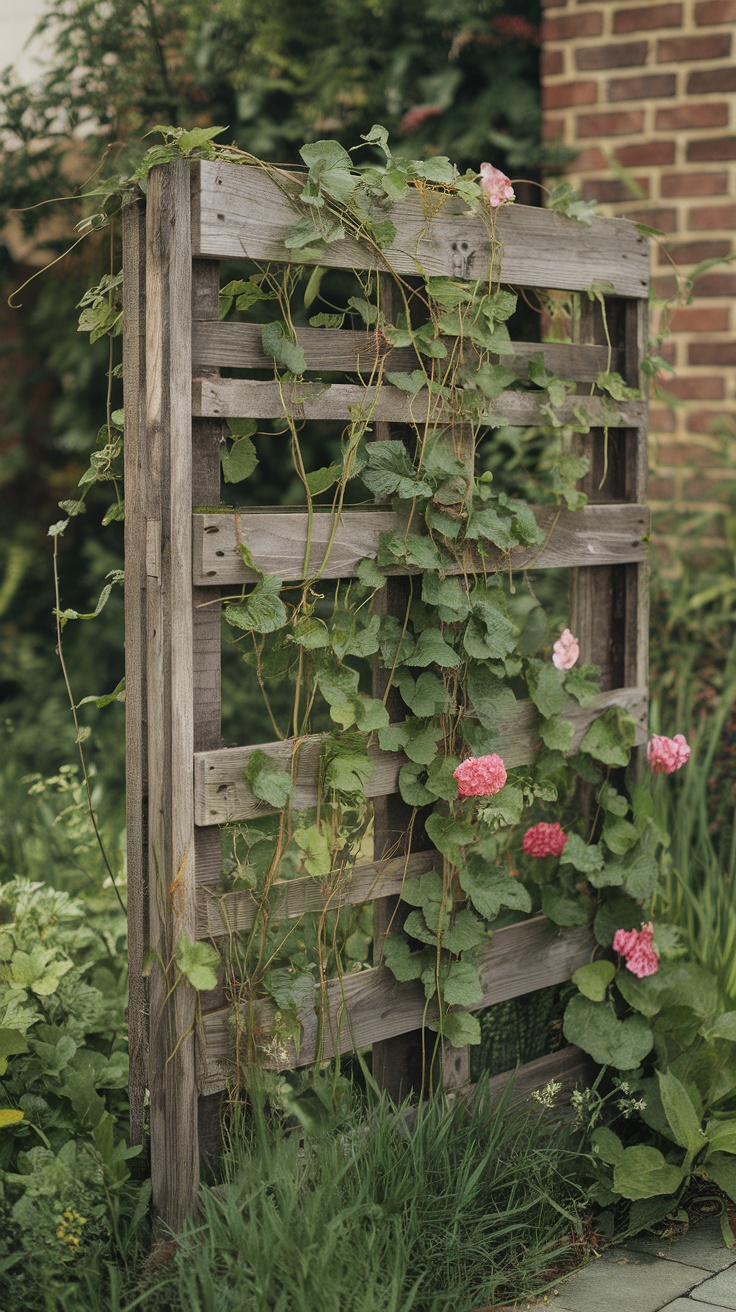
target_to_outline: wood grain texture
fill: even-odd
[[[151,1022],[149,1063],[151,1167],[154,1209],[166,1224],[177,1229],[195,1206],[199,1183],[199,1163],[194,1031],[196,994],[183,979],[173,992],[175,946],[181,934],[193,940],[196,930],[194,881],[195,841],[191,794],[191,762],[194,749],[193,700],[193,627],[191,561],[191,515],[181,510],[192,503],[192,430],[186,383],[191,374],[191,257],[189,169],[183,160],[151,171],[147,194],[146,307],[146,445],[147,673],[148,703],[150,986]]]
[[[244,771],[253,752],[260,749],[285,771],[293,770],[292,810],[297,811],[315,806],[318,798],[319,759],[324,735],[311,735],[300,740],[288,739],[283,741],[194,754],[195,820],[200,825],[231,822],[274,813],[274,809],[253,794],[244,778]],[[529,763],[538,744],[537,711],[530,701],[518,702],[513,716],[499,722],[500,743],[498,749],[508,769]],[[571,702],[564,716],[576,724],[576,734],[569,752],[574,753],[588,727],[603,710],[612,705],[624,706],[637,722],[639,741],[644,740],[646,721],[646,690],[630,688],[610,691],[597,698],[594,706],[585,709]],[[378,745],[368,748],[374,770],[364,786],[368,798],[392,794],[398,788],[398,774],[406,758],[399,752],[383,752]]]
[[[424,389],[414,397],[397,387],[384,383],[379,387],[337,383],[307,382],[280,385],[276,382],[227,378],[218,380],[195,377],[192,384],[192,413],[197,417],[269,419],[282,417],[286,411],[297,420],[350,420],[359,412],[367,422],[450,424],[456,417],[449,401]],[[505,425],[525,427],[545,422],[542,406],[548,402],[543,392],[505,390],[482,414],[480,422],[490,426]],[[562,422],[573,422],[575,407],[585,413],[591,425],[600,427],[610,413],[603,408],[600,399],[583,395],[568,395],[555,412]],[[639,400],[616,403],[617,422],[623,427],[633,427],[644,421],[645,408]]]
[[[359,905],[378,898],[400,893],[406,879],[416,877],[441,865],[442,857],[435,849],[398,857],[388,858],[358,865],[320,880],[309,876],[281,881],[272,886],[268,902],[269,921],[298,918],[309,912],[320,912],[328,907],[333,910],[349,905]],[[215,938],[250,930],[256,921],[262,905],[249,892],[215,893],[205,888],[198,892],[198,937]]]
[[[509,1105],[515,1106],[524,1101],[535,1091],[542,1088],[552,1080],[563,1085],[556,1097],[557,1108],[563,1106],[569,1099],[570,1093],[577,1087],[589,1085],[594,1077],[594,1065],[589,1057],[579,1047],[568,1045],[553,1053],[544,1056],[510,1071],[478,1081],[474,1088],[475,1092],[486,1088],[493,1101],[502,1096],[509,1084],[513,1081]]]
[[[548,536],[545,544],[531,548],[518,547],[507,553],[489,545],[482,562],[476,553],[447,562],[446,574],[461,574],[468,570],[507,570],[542,569],[640,561],[647,559],[646,535],[649,531],[649,513],[645,506],[611,505],[604,507],[586,507],[574,512],[552,508],[533,508],[538,525]],[[258,574],[245,566],[237,546],[247,544],[258,570],[273,574],[287,582],[303,580],[308,523],[307,511],[272,510],[193,515],[193,572],[196,585],[228,586],[257,581]],[[379,510],[344,510],[329,550],[334,522],[330,512],[318,512],[313,516],[309,572],[325,579],[352,577],[363,559],[376,557],[381,534],[400,530],[406,522],[398,512]],[[398,565],[387,570],[390,575],[420,572]]]
[[[392,348],[388,340],[379,334],[348,329],[300,328],[296,330],[297,342],[304,350],[308,370],[359,372],[367,379],[381,360],[389,370],[412,370],[418,367],[418,356],[412,348]],[[263,351],[261,324],[222,322],[194,322],[193,327],[193,370],[196,375],[208,368],[273,369],[273,359]],[[503,363],[518,372],[521,379],[527,378],[529,358],[543,356],[546,367],[560,377],[578,382],[595,382],[600,371],[609,369],[608,349],[602,346],[554,343],[511,342],[512,354],[503,356]],[[617,370],[621,353],[615,350],[609,367]],[[466,344],[466,357],[473,358],[472,344]]]
[[[288,1065],[297,1067],[366,1047],[382,1040],[415,1031],[436,1014],[431,1003],[427,1014],[424,990],[418,982],[398,983],[387,967],[377,966],[327,982],[326,990],[315,988],[315,1004],[299,1014],[301,1037],[298,1054],[294,1046],[289,1044]],[[595,942],[588,926],[560,931],[541,916],[498,930],[480,957],[483,997],[471,1011],[566,981],[574,970],[588,961]],[[226,1086],[235,1076],[233,1061],[234,1033],[227,1008],[205,1016],[203,1058],[200,1070],[200,1093],[211,1093]],[[257,1022],[266,1037],[268,1032],[268,1010],[260,1009]],[[317,1018],[320,1008],[324,1008],[324,1025],[322,1029]]]
[[[511,205],[498,210],[496,234],[501,244],[500,282],[568,290],[582,290],[598,279],[610,282],[618,294],[646,298],[649,280],[648,243],[627,220],[597,218],[588,226],[538,208]],[[192,166],[195,195],[193,234],[193,254],[210,258],[294,261],[296,255],[283,244],[286,231],[300,217],[289,200],[302,189],[304,177],[270,168],[270,177],[260,168],[203,160]],[[481,218],[470,215],[456,197],[447,196],[429,220],[417,193],[380,212],[382,217],[390,217],[397,229],[396,241],[383,253],[348,239],[330,245],[318,258],[305,263],[352,268],[391,268],[403,275],[434,275],[484,279],[490,274],[491,252],[487,227]]]
[[[123,210],[123,275],[124,283],[123,378],[126,431],[124,450],[124,477],[126,502],[125,541],[126,806],[128,949],[128,1022],[130,1131],[132,1144],[143,1143],[145,1098],[148,1085],[148,1000],[144,966],[148,942],[147,812],[146,601],[145,504],[147,483],[145,428],[145,212],[140,202]]]

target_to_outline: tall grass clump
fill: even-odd
[[[171,1312],[445,1312],[468,1312],[495,1307],[506,1299],[545,1290],[574,1251],[579,1258],[586,1200],[579,1167],[562,1130],[544,1129],[538,1112],[510,1108],[508,1095],[496,1106],[480,1094],[471,1106],[437,1099],[424,1106],[415,1120],[382,1097],[371,1107],[350,1091],[338,1120],[319,1132],[289,1129],[257,1105],[250,1119],[237,1121],[226,1158],[223,1184],[203,1190],[201,1214],[149,1268],[146,1282],[165,1286],[141,1305]]]

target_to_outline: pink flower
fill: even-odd
[[[506,201],[511,201],[515,200],[515,194],[509,178],[501,171],[497,169],[489,163],[482,163],[480,167],[481,187],[492,208],[496,208]]]
[[[691,749],[682,734],[676,734],[673,739],[662,735],[653,735],[649,742],[647,752],[647,757],[653,773],[672,773],[685,765],[691,753]]]
[[[653,923],[642,924],[641,931],[617,929],[613,939],[613,949],[623,957],[628,970],[640,978],[656,973],[659,966],[659,957],[653,945]]]
[[[458,783],[458,793],[460,797],[477,796],[493,796],[506,784],[507,774],[502,758],[496,754],[477,757],[468,757],[452,772]]]
[[[541,822],[525,831],[522,844],[524,852],[535,857],[558,856],[562,854],[567,838],[558,822],[551,823]]]
[[[407,134],[418,130],[428,119],[440,115],[444,112],[442,105],[434,104],[422,104],[409,109],[402,118],[399,125],[399,132]]]
[[[552,662],[558,670],[568,670],[576,664],[580,654],[578,640],[572,634],[567,627],[553,646]]]

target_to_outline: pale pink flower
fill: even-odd
[[[415,106],[407,111],[402,118],[399,125],[399,133],[406,134],[416,131],[429,119],[443,113],[443,105],[435,104],[424,104]]]
[[[677,734],[672,738],[661,735],[653,735],[648,744],[647,757],[653,773],[665,773],[669,774],[683,767],[689,758],[691,749],[682,734]]]
[[[480,168],[481,187],[492,208],[496,208],[505,202],[515,200],[515,194],[509,178],[501,171],[489,163],[481,163]]]
[[[551,823],[540,822],[526,831],[523,837],[522,844],[525,854],[537,857],[558,856],[562,854],[567,838],[558,822]]]
[[[568,670],[576,664],[580,653],[578,639],[574,637],[567,627],[553,646],[552,662],[558,670]]]
[[[623,957],[628,970],[640,978],[656,973],[659,967],[659,957],[653,945],[653,923],[648,921],[647,925],[643,923],[640,931],[633,930],[627,931],[621,929],[616,931],[613,940],[613,949]]]
[[[491,796],[500,791],[506,783],[507,775],[502,758],[496,754],[477,757],[468,757],[453,772],[458,784],[459,797],[478,796]]]

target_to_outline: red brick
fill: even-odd
[[[612,102],[641,99],[645,99],[675,96],[677,87],[677,79],[675,73],[642,75],[637,77],[612,79],[608,84],[608,100]]]
[[[690,142],[687,147],[687,159],[691,162],[726,160],[736,159],[736,136],[721,136],[715,138]]]
[[[726,229],[730,230],[736,228],[736,204],[733,203],[729,205],[709,206],[690,210],[688,224],[689,230],[702,231],[710,231]]]
[[[676,424],[676,418],[672,409],[667,406],[656,406],[652,405],[649,409],[649,423],[651,430],[659,432],[670,432],[674,431]]]
[[[684,307],[673,312],[670,322],[670,328],[672,332],[707,332],[728,331],[730,326],[730,311],[727,307],[717,308]]]
[[[582,71],[612,68],[624,68],[644,65],[647,59],[648,43],[645,39],[637,42],[619,43],[602,43],[592,46],[576,49],[575,54],[576,67]]]
[[[682,18],[682,5],[678,3],[669,3],[638,8],[622,9],[613,15],[613,30],[614,34],[620,34],[643,30],[657,30],[663,28],[681,26]]]
[[[731,253],[731,246],[729,240],[725,239],[720,241],[699,241],[676,243],[671,243],[668,247],[668,252],[676,261],[680,265],[687,266],[699,263],[703,260],[714,258],[721,258]],[[661,252],[659,262],[663,265],[668,263],[665,253]]]
[[[617,147],[616,156],[620,164],[627,168],[654,165],[669,165],[675,163],[675,142],[655,141]]]
[[[542,105],[545,110],[580,105],[588,105],[597,103],[597,83],[593,81],[574,81],[561,83],[552,86],[542,83]]]
[[[586,199],[595,199],[602,203],[608,204],[612,203],[638,201],[649,197],[650,191],[650,178],[641,176],[634,179],[641,189],[638,195],[623,179],[612,179],[604,178],[583,180],[580,188],[583,195]]]
[[[551,77],[564,73],[564,58],[562,50],[546,50],[541,53],[540,63],[542,78]]]
[[[683,488],[683,496],[688,501],[719,503],[723,502],[723,480],[732,476],[728,470],[716,470],[713,475],[712,479],[702,478],[692,478],[686,481]]]
[[[728,57],[731,50],[731,35],[724,33],[715,34],[704,36],[691,36],[676,38],[666,38],[658,41],[657,50],[658,63],[686,63],[696,60]]]
[[[577,115],[577,136],[582,137],[605,137],[635,134],[642,132],[644,127],[644,110],[632,111],[606,112]]]
[[[713,367],[736,366],[736,341],[720,342],[706,342],[698,341],[690,344],[688,348],[688,364],[695,366],[703,365]]]
[[[657,460],[659,465],[666,467],[686,467],[691,468],[703,464],[703,456],[708,448],[691,444],[683,444],[657,445]]]
[[[567,8],[567,0],[541,0],[541,6],[543,9],[554,8]]]
[[[543,17],[541,34],[543,44],[553,41],[600,36],[603,29],[603,18],[601,12],[594,12],[585,14],[576,13],[557,17]]]
[[[690,73],[687,82],[687,94],[692,95],[720,93],[727,93],[736,90],[736,67],[729,65],[698,70]]]
[[[545,115],[542,121],[542,135],[545,140],[555,139],[563,136],[565,124],[564,118]]]
[[[645,224],[650,227],[657,228],[664,232],[672,233],[677,231],[678,223],[678,212],[674,209],[654,207],[627,211],[626,218],[632,221]]]
[[[575,169],[579,172],[590,172],[608,168],[608,161],[599,148],[595,147],[585,147],[578,154],[575,161]]]
[[[688,430],[695,433],[706,434],[711,434],[719,423],[726,419],[736,420],[736,412],[727,413],[720,407],[714,410],[688,410],[687,419]]]
[[[676,397],[683,400],[722,400],[725,395],[725,383],[722,376],[708,376],[700,377],[691,376],[683,377],[669,378],[665,384],[666,390]]]
[[[729,122],[729,107],[724,103],[705,103],[696,105],[682,104],[677,106],[658,109],[656,113],[655,125],[657,130],[701,129],[727,126]]]
[[[736,23],[736,0],[703,0],[695,5],[695,20],[698,25],[707,25],[724,23]]]
[[[649,480],[649,497],[651,501],[665,502],[669,503],[674,499],[675,491],[674,480],[658,477]]]
[[[698,298],[716,297],[723,298],[736,298],[736,275],[729,273],[716,273],[706,273],[697,278],[696,291]]]
[[[713,172],[696,173],[688,172],[684,173],[662,175],[660,181],[661,193],[663,197],[701,196],[708,195],[723,195],[729,190],[728,176],[726,172],[711,173]]]

